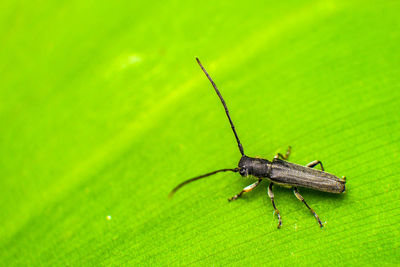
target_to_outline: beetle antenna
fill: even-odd
[[[196,60],[199,65],[211,83],[214,88],[224,107],[225,111],[226,114],[228,118],[237,141],[240,152],[243,157],[244,155],[244,151],[237,134],[233,123],[230,117],[228,109],[226,104],[221,94],[217,88],[216,84],[214,82],[205,69],[202,65],[199,59],[196,56]]]
[[[176,192],[179,189],[185,185],[194,181],[210,176],[220,172],[224,172],[228,171],[237,172],[241,169],[237,168],[233,168],[235,169],[224,169],[218,170],[202,175],[192,178],[183,182],[178,185],[170,192],[169,197],[171,198]]]

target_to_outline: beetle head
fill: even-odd
[[[249,175],[249,169],[248,167],[250,163],[250,158],[244,155],[245,156],[242,156],[238,164],[239,172],[241,176],[246,177]]]

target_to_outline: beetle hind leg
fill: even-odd
[[[300,194],[298,191],[299,190],[295,187],[293,187],[293,191],[296,197],[306,205],[306,206],[314,216],[319,224],[321,228],[323,228],[323,224],[321,222],[319,217],[313,209],[308,205],[304,199]]]
[[[318,160],[315,160],[311,162],[306,165],[306,167],[313,168],[319,164],[321,168],[322,171],[324,171],[324,168],[322,162]]]

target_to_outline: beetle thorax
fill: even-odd
[[[239,169],[240,168],[239,172],[242,176],[246,176],[251,175],[260,178],[269,178],[270,176],[271,162],[265,159],[248,157],[249,156],[242,156],[238,164]]]

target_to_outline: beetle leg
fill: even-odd
[[[309,209],[316,219],[319,224],[321,228],[323,228],[323,224],[321,222],[319,217],[313,209],[308,205],[304,199],[300,194],[298,191],[299,190],[295,187],[293,187],[293,191],[296,197],[305,204],[308,209]]]
[[[306,165],[306,167],[314,168],[315,166],[319,164],[321,166],[321,170],[324,171],[324,168],[322,162],[318,160],[315,160],[311,162]]]
[[[285,155],[280,154],[282,153],[278,153],[273,157],[276,158],[280,158],[284,160],[287,160],[289,158],[291,151],[291,146],[289,146],[287,150]]]
[[[268,196],[270,197],[275,213],[276,215],[277,213],[278,221],[279,221],[278,224],[277,228],[279,229],[281,226],[282,222],[280,214],[274,202],[274,195],[272,190],[273,184],[273,183],[272,181],[269,185],[268,190]]]
[[[252,184],[244,188],[241,192],[234,196],[228,199],[228,201],[232,201],[238,199],[243,193],[248,192],[249,192],[259,185],[262,179],[259,179],[259,180]]]

